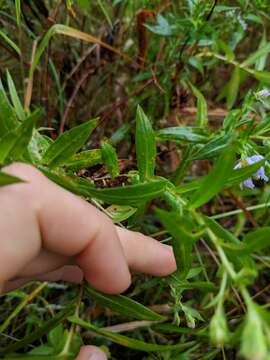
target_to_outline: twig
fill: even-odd
[[[32,96],[33,84],[33,78],[27,78],[26,81],[26,89],[24,101],[24,108],[27,113],[29,110]],[[37,39],[33,41],[32,51],[31,55],[30,66],[31,67],[35,57],[37,47],[38,39]]]
[[[128,101],[131,97],[137,96],[149,85],[154,82],[154,81],[153,77],[146,82],[137,90],[131,94],[125,97],[121,100],[118,102],[114,103],[114,104],[110,110],[102,116],[99,122],[98,126],[109,119],[115,111],[123,106],[125,106]]]
[[[255,220],[252,215],[248,210],[242,201],[242,200],[237,197],[232,191],[228,191],[228,193],[235,204],[237,206],[242,210],[244,214],[247,219],[251,224],[254,227],[259,227],[258,223]]]
[[[59,131],[61,134],[64,130],[68,115],[74,101],[79,90],[90,74],[92,74],[94,71],[93,67],[92,67],[86,71],[81,77],[77,83],[70,98],[69,99],[64,112],[60,125],[59,130]]]

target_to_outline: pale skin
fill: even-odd
[[[0,232],[1,236],[0,267],[0,292],[7,292],[33,279],[57,281],[62,280],[80,283],[84,277],[95,288],[106,293],[115,294],[125,291],[131,283],[131,276],[130,271],[142,272],[156,276],[165,276],[175,271],[176,265],[172,248],[144,235],[115,226],[109,218],[86,201],[63,189],[49,180],[40,172],[32,166],[20,163],[15,163],[1,170],[18,177],[26,182],[0,187]],[[83,346],[75,360],[105,360],[106,356],[102,351],[93,346]]]

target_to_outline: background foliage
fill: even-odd
[[[94,343],[102,347],[112,359],[233,359],[240,358],[262,360],[270,358],[269,272],[269,210],[268,161],[270,150],[269,131],[270,85],[269,59],[270,45],[268,41],[270,12],[268,0],[208,1],[193,0],[173,1],[161,0],[63,1],[49,0],[0,0],[0,160],[2,166],[17,160],[32,163],[54,181],[91,202],[122,226],[141,231],[173,246],[178,266],[176,273],[162,280],[134,273],[134,283],[124,296],[109,296],[99,293],[85,284],[80,287],[64,284],[32,283],[0,299],[0,353],[3,358],[42,359],[73,359],[81,343]],[[0,185],[6,185],[20,180],[0,172]]]

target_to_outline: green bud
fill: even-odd
[[[248,303],[248,311],[246,317],[245,325],[242,334],[242,338],[241,349],[240,351],[244,358],[250,360],[267,360],[267,346],[265,336],[263,330],[263,326],[262,321],[256,307],[253,303]]]
[[[220,303],[216,309],[215,313],[210,322],[210,339],[213,344],[218,345],[224,345],[228,340],[229,336],[229,332],[225,315],[223,307]]]

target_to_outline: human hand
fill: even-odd
[[[2,170],[20,178],[26,182],[11,185],[0,188],[0,232],[6,236],[1,236],[0,269],[0,291],[8,291],[17,287],[32,279],[57,281],[62,280],[77,282],[81,282],[83,277],[97,289],[106,293],[120,293],[129,287],[131,280],[130,270],[142,272],[158,276],[165,276],[176,270],[176,264],[171,247],[162,244],[147,236],[115,226],[107,216],[79,197],[63,189],[49,180],[40,172],[30,165],[15,163]],[[81,349],[77,360],[96,359],[105,359],[104,354],[94,347],[90,346]]]

